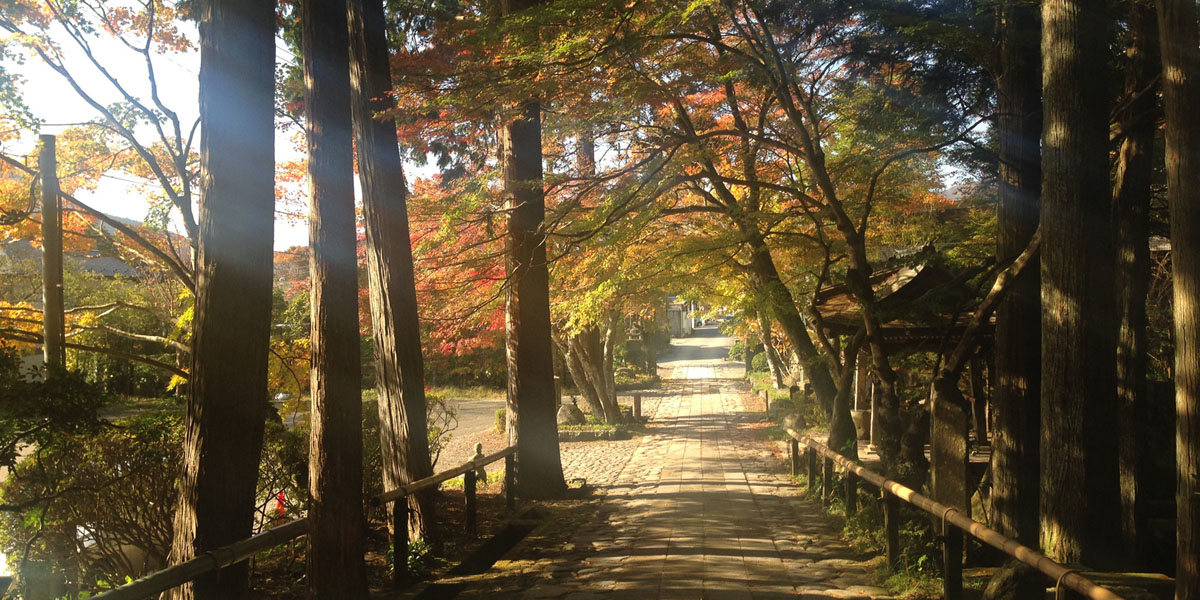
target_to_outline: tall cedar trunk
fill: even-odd
[[[1146,468],[1147,452],[1139,451],[1148,391],[1146,379],[1146,304],[1150,273],[1148,212],[1150,204],[1155,130],[1157,119],[1157,81],[1161,71],[1158,58],[1157,29],[1153,5],[1150,0],[1132,0],[1129,21],[1130,46],[1127,55],[1124,107],[1119,116],[1121,129],[1125,135],[1118,157],[1113,190],[1113,210],[1117,259],[1115,274],[1116,306],[1119,322],[1116,371],[1119,417],[1122,424],[1119,440],[1123,548],[1127,567],[1138,567],[1144,553],[1146,508],[1140,481]]]
[[[818,352],[807,329],[806,325],[797,308],[793,296],[781,279],[767,245],[761,235],[742,226],[743,234],[751,253],[751,267],[756,279],[755,286],[761,290],[771,312],[784,331],[796,352],[802,366],[811,383],[819,404],[827,417],[832,417],[837,388],[834,379],[827,365]]]
[[[1034,259],[1033,267],[1014,280],[1012,288],[995,313],[995,388],[992,406],[992,510],[998,531],[1029,546],[1037,546],[1039,534],[1040,436],[1041,314],[1039,258]],[[1040,144],[1042,118],[1040,66],[1040,22],[1037,0],[1004,0],[999,7],[1000,61],[997,79],[998,109],[997,129],[999,158],[998,239],[997,256],[1004,258],[1015,256],[1023,249],[1039,224],[1039,199],[1041,183]]]
[[[274,58],[275,2],[260,0],[214,0],[204,3],[200,27],[201,61],[199,90],[201,182],[193,348],[182,470],[170,562],[179,563],[252,534],[256,487],[268,401],[267,378],[272,287],[274,192]],[[245,598],[249,572],[245,562],[196,578],[192,588],[178,587],[175,598]]]
[[[1163,93],[1166,118],[1166,158],[1171,225],[1174,298],[1177,429],[1177,531],[1176,600],[1194,600],[1200,597],[1200,116],[1196,111],[1200,103],[1200,60],[1196,5],[1190,0],[1158,0],[1163,74]]]
[[[428,442],[423,366],[413,263],[406,205],[406,191],[394,122],[375,116],[391,107],[386,95],[392,90],[383,0],[350,0],[350,21],[352,93],[352,114],[354,118],[366,233],[370,308],[376,365],[381,460],[384,489],[390,490],[433,474]],[[411,530],[431,545],[438,547],[434,511],[435,489],[409,497]]]
[[[1101,569],[1116,567],[1120,552],[1120,497],[1118,470],[1115,376],[1114,261],[1108,179],[1108,111],[1104,78],[1095,69],[1106,62],[1107,16],[1102,3],[1080,0],[1044,0],[1042,37],[1044,110],[1042,212],[1044,239],[1042,255],[1042,345],[1041,544],[1048,557]]]
[[[41,182],[42,283],[43,299],[43,361],[49,378],[56,377],[65,364],[65,315],[63,272],[63,245],[62,206],[57,173],[56,138],[52,135],[41,135],[38,165]]]
[[[362,493],[362,432],[355,216],[354,203],[347,14],[345,0],[305,0],[301,5],[304,64],[310,207],[311,337],[312,359],[311,382],[311,429],[309,467],[310,502],[307,544],[307,581],[310,598],[366,598],[365,533]]]
[[[784,376],[780,358],[771,340],[771,331],[769,322],[762,311],[756,311],[760,335],[772,380],[772,384],[775,389],[782,389]]]
[[[509,424],[510,440],[518,446],[518,490],[525,496],[554,497],[565,490],[558,444],[550,330],[550,317],[545,233],[542,229],[545,211],[542,169],[540,106],[536,99],[521,102],[514,117],[500,132],[505,195],[508,213],[506,266],[508,281],[506,296],[506,330]],[[505,15],[534,5],[537,0],[506,0],[501,4]]]

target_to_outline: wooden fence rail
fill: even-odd
[[[798,475],[800,466],[799,445],[805,445],[810,487],[817,476],[817,455],[825,458],[822,498],[828,498],[833,464],[838,464],[851,476],[845,489],[848,494],[857,494],[853,475],[881,489],[881,501],[884,505],[887,558],[894,566],[898,551],[898,515],[897,498],[924,511],[941,520],[943,524],[943,557],[946,563],[944,587],[944,597],[948,600],[962,598],[962,554],[963,532],[1038,570],[1055,582],[1056,586],[1065,586],[1093,600],[1124,600],[1121,596],[1083,576],[1079,572],[1053,560],[1007,537],[962,513],[959,509],[939,503],[899,483],[871,471],[832,450],[823,444],[789,428],[787,432],[791,438],[790,448],[793,474]]]
[[[295,539],[307,533],[308,521],[302,518],[272,528],[251,537],[205,553],[190,560],[147,575],[124,585],[92,597],[95,600],[141,600],[154,597],[167,590],[194,580],[204,574],[238,563],[266,550]],[[474,536],[476,517],[474,510],[475,504],[476,470],[501,459],[505,461],[505,491],[507,504],[511,509],[514,503],[513,488],[515,472],[515,446],[510,446],[493,454],[472,460],[459,466],[373,497],[370,501],[376,506],[388,503],[429,488],[460,475],[464,475],[464,489],[467,500],[467,529],[469,535]],[[407,574],[408,530],[407,526],[408,506],[406,502],[395,510],[393,524],[397,534],[393,539],[393,562],[397,582],[402,582]]]

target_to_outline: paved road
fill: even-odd
[[[660,363],[668,379],[665,396],[656,402],[648,434],[629,444],[622,455],[588,461],[591,453],[564,447],[564,467],[568,474],[584,474],[605,495],[601,506],[590,520],[559,537],[534,535],[485,576],[479,576],[461,597],[563,598],[573,600],[604,598],[859,598],[886,598],[886,591],[868,584],[867,570],[812,505],[799,501],[797,488],[784,477],[769,444],[759,436],[760,416],[743,409],[740,365],[722,360],[731,342],[712,329],[700,329],[694,337],[676,341],[672,353]]]

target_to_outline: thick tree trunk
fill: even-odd
[[[406,192],[394,121],[375,116],[391,107],[387,94],[392,90],[383,0],[350,0],[350,25],[353,108],[366,233],[370,308],[376,365],[380,443],[384,489],[390,490],[433,474],[429,449],[418,311],[406,201]],[[434,511],[435,489],[410,497],[410,528],[416,537],[438,547]]]
[[[501,131],[502,160],[508,217],[506,262],[508,282],[506,297],[506,331],[510,441],[518,446],[518,487],[522,495],[536,497],[554,497],[566,490],[558,446],[550,330],[550,317],[545,233],[542,229],[545,211],[542,170],[540,107],[536,100],[522,102],[515,116]],[[513,0],[504,4],[506,12],[526,7],[529,3]]]
[[[617,329],[619,322],[619,315],[612,314],[604,331],[602,343],[602,372],[606,391],[605,398],[608,403],[607,407],[611,418],[610,422],[617,422],[622,421],[617,398],[615,379],[615,350],[617,342]]]
[[[306,559],[309,596],[315,598],[366,598],[365,533],[362,492],[362,434],[356,244],[353,178],[347,10],[344,0],[305,0],[301,5],[306,92],[305,117],[307,128],[310,208],[311,334],[312,361],[311,382],[311,429],[309,467],[310,501]]]
[[[1197,7],[1191,0],[1158,0],[1163,74],[1163,91],[1166,119],[1166,163],[1171,223],[1173,284],[1174,288],[1175,375],[1177,418],[1177,490],[1176,600],[1194,600],[1200,597],[1200,116],[1196,111],[1200,103],[1200,34],[1197,30]]]
[[[268,403],[267,376],[272,288],[274,193],[274,58],[275,2],[258,0],[213,0],[203,5],[200,28],[201,62],[199,95],[202,132],[200,147],[201,178],[196,298],[183,464],[170,561],[176,564],[251,535],[260,458]],[[247,597],[247,562],[196,578],[193,587],[178,587],[175,598],[231,599]]]
[[[1145,418],[1147,393],[1146,368],[1146,305],[1150,274],[1148,213],[1150,205],[1158,90],[1157,79],[1161,73],[1158,57],[1156,18],[1151,0],[1132,0],[1129,21],[1130,46],[1127,55],[1124,107],[1119,116],[1120,127],[1125,136],[1119,152],[1113,189],[1113,212],[1116,231],[1115,245],[1117,254],[1115,285],[1119,327],[1116,370],[1119,417],[1122,425],[1119,438],[1123,547],[1126,567],[1138,568],[1145,553],[1146,506],[1140,484],[1148,456],[1138,447]]]
[[[827,445],[849,459],[858,461],[857,433],[851,415],[851,409],[854,402],[854,379],[858,364],[859,354],[864,337],[863,335],[856,335],[847,341],[843,351],[843,363],[838,382],[838,392],[835,398],[829,429]]]
[[[995,381],[992,408],[992,480],[991,503],[997,530],[1026,545],[1037,546],[1039,533],[1040,437],[1041,313],[1039,258],[1034,259],[1033,266],[1015,280],[1012,288],[995,313]],[[1040,146],[1042,116],[1040,66],[1040,24],[1038,0],[1004,0],[999,7],[1000,48],[997,80],[998,104],[997,134],[999,143],[998,237],[997,255],[1002,258],[1014,257],[1024,248],[1038,226],[1041,181]]]
[[[588,377],[584,367],[581,353],[577,347],[573,336],[569,336],[564,341],[563,336],[555,336],[555,341],[563,356],[565,364],[575,386],[593,415],[603,416],[605,412],[604,406],[601,402],[597,391]]]
[[[931,433],[931,457],[933,498],[969,513],[972,490],[969,486],[968,432],[970,421],[971,408],[959,389],[959,383],[966,366],[972,366],[973,394],[982,395],[977,356],[981,332],[1004,297],[1020,279],[1022,273],[1035,263],[1041,241],[1041,235],[1035,232],[1028,245],[998,276],[988,294],[977,308],[954,349],[949,354],[932,382],[930,400],[932,424]]]
[[[594,391],[601,410],[594,414],[606,423],[615,423],[620,421],[620,415],[616,402],[610,378],[611,368],[607,360],[606,344],[597,326],[591,326],[569,339],[573,349],[580,362],[580,366],[588,384]]]
[[[845,219],[838,219],[838,227],[847,243],[851,266],[847,273],[847,283],[861,309],[866,340],[872,359],[872,365],[880,386],[880,397],[872,416],[878,420],[878,439],[874,440],[886,472],[893,477],[914,485],[921,485],[926,467],[923,448],[903,448],[905,436],[899,393],[897,387],[898,376],[891,367],[889,352],[884,339],[883,325],[877,314],[875,294],[870,282],[872,268],[866,254],[865,238],[854,230],[852,224]]]
[[[784,386],[784,369],[781,363],[779,355],[774,346],[771,339],[771,331],[770,324],[765,315],[762,311],[756,311],[757,318],[761,340],[763,344],[765,354],[767,359],[772,380],[772,384],[775,389],[782,389]]]
[[[792,295],[780,278],[769,249],[761,235],[745,227],[741,227],[744,238],[751,252],[751,267],[756,279],[755,286],[761,290],[771,313],[783,329],[796,352],[802,366],[811,383],[818,402],[827,417],[832,417],[837,388],[829,368],[818,352],[797,307]]]
[[[1108,113],[1105,79],[1095,70],[1107,60],[1107,16],[1102,3],[1079,0],[1044,0],[1042,38],[1044,111],[1042,211],[1042,347],[1041,544],[1047,555],[1061,562],[1086,564],[1099,569],[1113,568],[1120,562],[1120,497],[1118,470],[1115,376],[1116,328],[1114,314],[1112,233],[1108,181]]]

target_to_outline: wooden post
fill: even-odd
[[[818,464],[816,452],[813,448],[807,447],[806,451],[808,484],[808,491],[810,494],[817,479],[818,473]]]
[[[799,442],[793,438],[789,440],[789,447],[791,463],[791,473],[793,477],[799,476],[800,472],[800,465],[801,461],[799,453]]]
[[[942,534],[943,539],[944,583],[943,597],[947,600],[962,600],[963,538],[962,531],[956,527],[943,523],[944,530]]]
[[[477,510],[476,495],[476,489],[477,477],[474,469],[467,471],[464,475],[464,491],[466,508],[465,525],[465,529],[467,537],[472,539],[477,537],[477,525],[476,514]]]
[[[642,397],[640,393],[635,393],[633,397],[633,414],[636,420],[642,418]]]
[[[409,575],[407,565],[409,538],[409,531],[408,527],[409,515],[408,497],[397,499],[393,506],[393,544],[392,548],[393,554],[392,560],[393,564],[393,583],[397,588],[407,583]]]
[[[554,382],[555,406],[556,410],[562,407],[562,394],[561,381],[560,376],[556,374],[553,378]]]
[[[983,364],[978,355],[974,355],[969,363],[969,372],[972,394],[973,429],[975,430],[976,442],[981,445],[988,444],[987,412],[988,398],[984,375]]]
[[[504,459],[505,466],[504,469],[504,488],[507,508],[512,511],[515,507],[515,496],[514,492],[515,480],[515,458],[513,454],[507,454]]]
[[[857,478],[851,471],[846,471],[844,479],[844,496],[845,512],[846,516],[850,516],[856,514],[857,510]]]
[[[888,565],[894,568],[898,565],[899,557],[899,537],[898,533],[899,517],[899,508],[897,498],[885,490],[881,490],[881,497],[884,507],[885,545]]]
[[[41,178],[41,190],[43,302],[43,352],[44,362],[49,371],[62,367],[65,363],[64,334],[63,247],[61,209],[56,158],[56,138],[52,135],[40,135],[41,147],[39,155],[39,170]]]
[[[822,482],[822,504],[827,505],[832,494],[833,478],[834,474],[833,461],[829,458],[825,458],[823,463]]]
[[[764,389],[762,392],[762,396],[764,404],[764,413],[769,411],[770,398],[770,394],[769,390]]]

